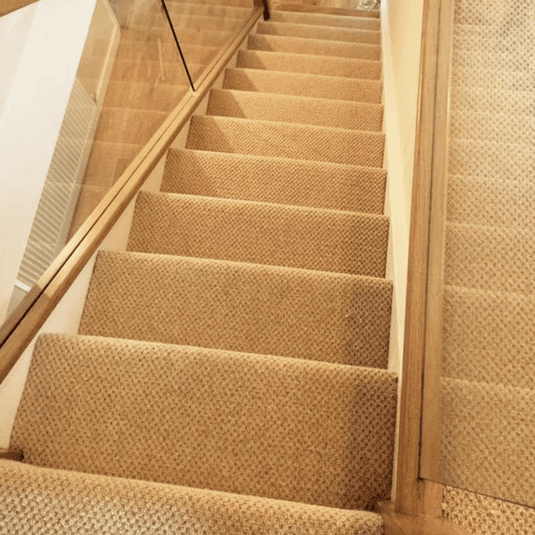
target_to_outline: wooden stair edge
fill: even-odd
[[[422,515],[416,516],[399,513],[395,512],[395,506],[393,502],[378,502],[375,507],[375,512],[382,517],[384,524],[384,535],[473,535],[472,533],[465,530],[452,521],[445,519]]]

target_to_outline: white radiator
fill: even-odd
[[[76,78],[47,175],[17,279],[19,287],[32,287],[46,270],[64,246],[87,163],[98,119],[97,105],[92,97],[87,92],[78,78]]]

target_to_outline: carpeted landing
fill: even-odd
[[[239,53],[237,66],[227,70],[223,88],[212,90],[207,115],[193,117],[186,150],[169,150],[161,193],[139,193],[127,252],[105,251],[98,255],[78,335],[44,335],[38,341],[12,435],[12,446],[24,450],[24,463],[0,462],[0,524],[14,534],[120,533],[381,535],[382,519],[370,511],[377,501],[390,499],[398,380],[387,368],[392,289],[385,272],[389,220],[383,214],[385,188],[378,18],[280,11],[249,38],[248,49]]]

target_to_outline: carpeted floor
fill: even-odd
[[[25,451],[25,463],[0,462],[0,532],[8,525],[12,534],[55,533],[314,534],[381,535],[382,519],[370,511],[377,501],[390,499],[397,397],[397,377],[387,369],[392,287],[385,274],[389,221],[383,214],[386,176],[383,167],[380,42],[378,12],[361,17],[283,10],[249,37],[247,50],[239,53],[237,66],[227,70],[223,88],[212,90],[206,116],[193,117],[186,150],[169,150],[161,193],[139,193],[127,252],[106,251],[98,255],[78,335],[45,335],[38,341],[12,435],[12,445]],[[211,26],[219,8],[205,2],[179,8],[202,28],[203,16]]]

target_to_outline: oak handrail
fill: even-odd
[[[411,515],[441,516],[443,485],[420,477],[421,471],[422,422],[424,394],[424,374],[436,374],[440,366],[440,354],[435,354],[437,325],[441,322],[436,305],[440,300],[434,295],[440,282],[440,268],[432,257],[440,245],[441,222],[438,208],[444,204],[444,186],[450,63],[453,26],[453,2],[449,0],[425,0],[424,5],[418,105],[418,114],[415,149],[409,254],[405,334],[400,404],[399,450],[396,477],[395,512]],[[437,400],[430,399],[437,394],[427,389],[427,401],[438,405]],[[436,336],[432,340],[431,331]]]
[[[37,2],[39,0],[3,0],[0,4],[0,17],[27,6]]]
[[[0,384],[3,381],[65,293],[134,197],[180,131],[191,117],[214,83],[250,32],[264,11],[261,7],[255,9],[249,19],[199,86],[196,92],[190,91],[179,103],[102,200],[81,226],[36,284],[0,328]]]

